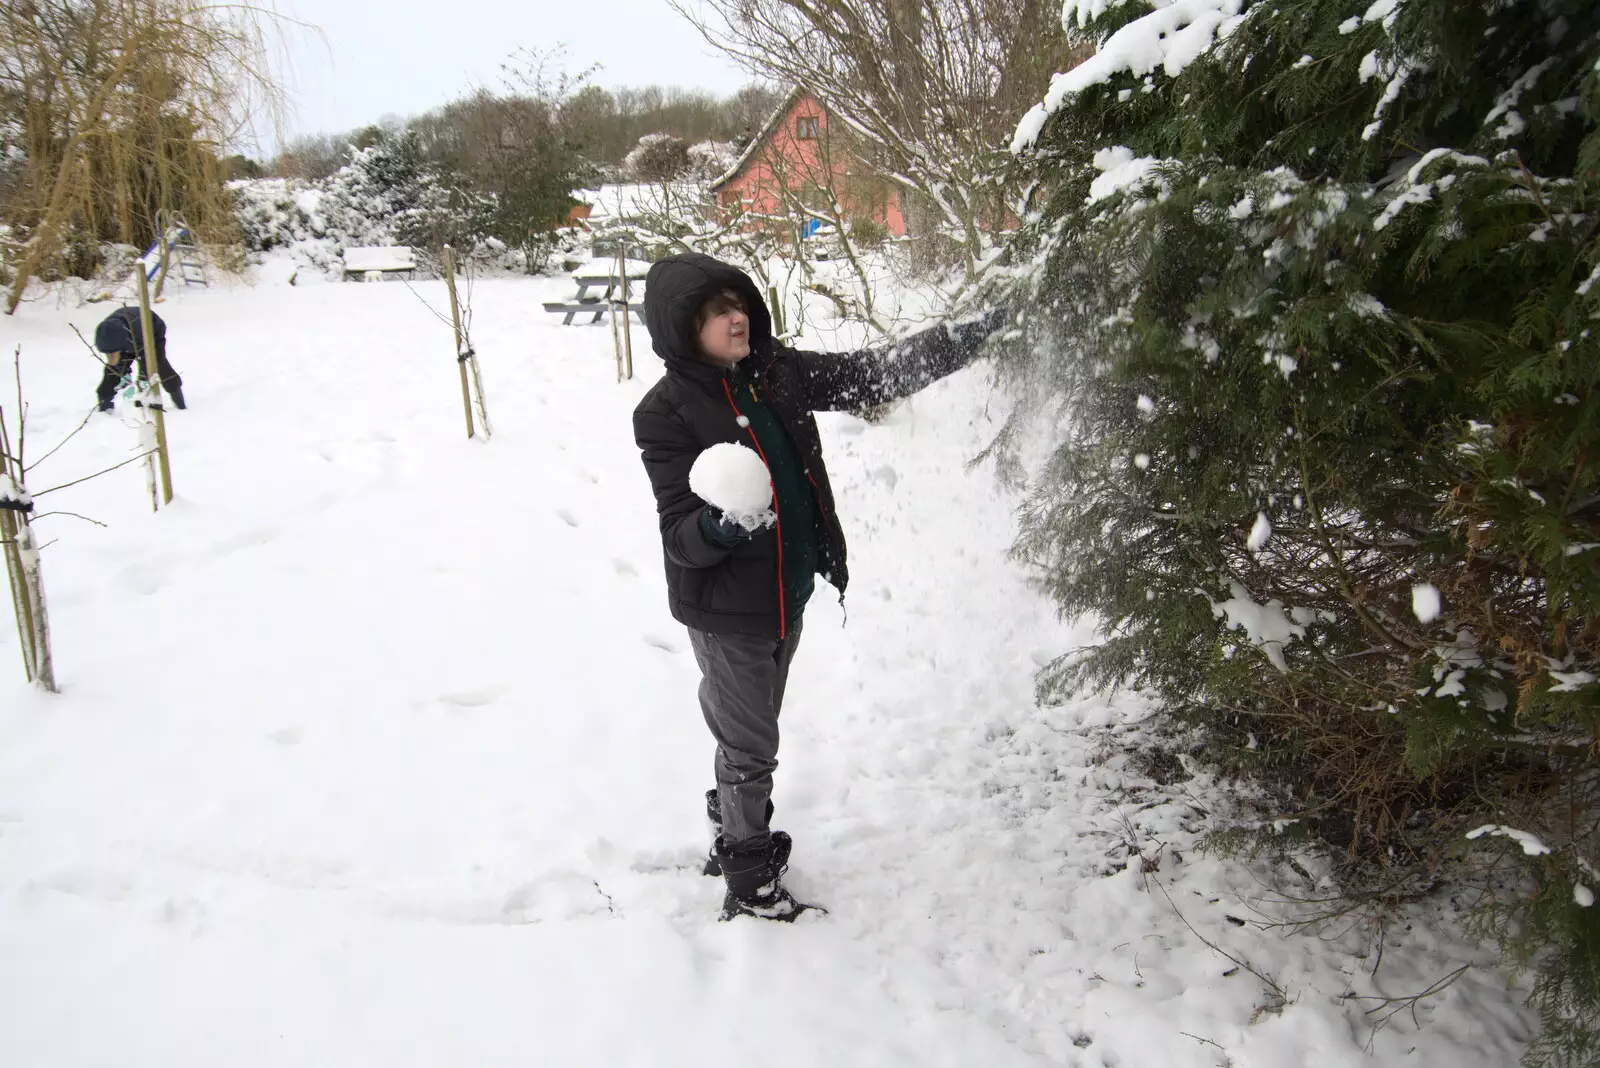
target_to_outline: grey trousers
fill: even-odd
[[[771,839],[765,808],[772,793],[779,743],[778,720],[792,659],[799,642],[802,627],[796,620],[782,641],[739,635],[709,633],[689,628],[689,637],[702,674],[699,696],[704,718],[717,744],[713,768],[719,793],[725,844],[747,847],[763,846]]]

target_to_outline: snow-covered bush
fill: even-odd
[[[346,164],[326,179],[307,181],[291,179],[252,179],[228,183],[234,198],[234,211],[247,251],[258,253],[287,247],[312,265],[328,270],[338,269],[340,253],[347,247],[398,244],[433,250],[448,242],[468,251],[478,245],[479,220],[484,208],[483,198],[459,189],[424,163],[414,134],[384,138],[371,146],[351,150]]]
[[[720,177],[733,167],[739,156],[739,149],[732,142],[707,140],[691,145],[687,150],[689,175],[697,180],[712,181]]]
[[[643,136],[636,147],[623,159],[622,170],[627,177],[636,182],[668,182],[681,177],[689,170],[691,161],[688,146],[680,139],[667,133],[652,133]]]

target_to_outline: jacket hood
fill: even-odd
[[[142,353],[142,330],[139,308],[123,307],[113,312],[98,324],[95,334],[95,348],[102,353]],[[164,322],[152,311],[152,325],[158,351],[163,347],[165,331]]]
[[[727,288],[739,293],[745,301],[749,320],[749,337],[752,354],[772,351],[771,316],[762,295],[750,277],[738,268],[702,253],[683,253],[654,262],[647,274],[644,304],[646,324],[654,351],[672,368],[703,378],[705,369],[718,376],[721,371],[699,358],[695,322],[698,310],[706,299]]]

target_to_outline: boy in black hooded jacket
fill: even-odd
[[[804,909],[781,883],[792,843],[787,834],[770,830],[772,775],[777,763],[779,713],[791,660],[799,640],[804,607],[818,574],[843,596],[848,583],[845,537],[837,516],[813,411],[857,411],[911,394],[969,363],[1003,316],[954,328],[936,327],[881,350],[829,355],[792,349],[773,339],[770,316],[759,290],[742,270],[708,256],[684,253],[655,263],[646,277],[645,313],[653,347],[667,371],[634,410],[634,434],[656,497],[671,613],[687,627],[702,674],[699,703],[718,746],[714,765],[717,787],[707,793],[707,812],[719,831],[705,870],[727,880],[722,919],[742,914],[790,921]],[[753,533],[733,522],[690,490],[689,471],[701,452],[717,443],[744,443],[761,455],[773,483],[776,524]]]
[[[98,410],[108,412],[114,410],[114,399],[121,380],[136,371],[141,380],[147,377],[143,357],[143,339],[139,308],[123,307],[111,313],[96,327],[95,348],[105,357],[105,367],[96,391]],[[186,408],[182,379],[168,361],[165,348],[166,330],[164,321],[152,311],[152,322],[158,376],[174,407],[182,409]]]

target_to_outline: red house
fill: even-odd
[[[750,142],[734,165],[710,186],[723,213],[749,216],[751,226],[768,225],[804,218],[804,207],[826,212],[835,200],[841,206],[846,220],[869,220],[882,225],[896,237],[907,232],[898,191],[892,184],[869,170],[849,149],[850,138],[844,128],[831,134],[828,112],[809,92],[797,87],[790,92]]]

